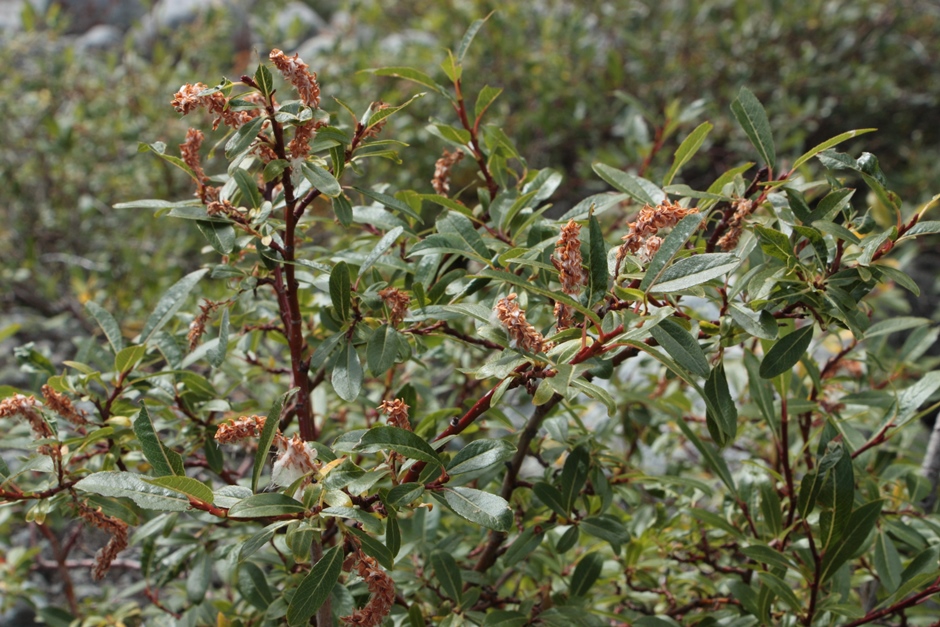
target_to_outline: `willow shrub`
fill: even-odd
[[[140,146],[192,175],[197,195],[184,201],[142,200],[121,205],[188,222],[205,237],[208,263],[171,286],[133,337],[100,305],[87,305],[107,341],[86,363],[66,362],[36,397],[3,388],[2,523],[29,522],[47,539],[65,591],[57,608],[28,582],[37,547],[8,546],[2,569],[7,590],[20,589],[50,624],[124,624],[315,625],[859,625],[887,619],[927,625],[932,611],[921,605],[940,590],[940,526],[920,504],[931,488],[917,468],[925,437],[916,419],[940,385],[940,371],[924,372],[924,352],[938,337],[928,320],[892,315],[899,289],[918,290],[897,263],[896,247],[919,235],[940,231],[940,224],[903,209],[871,154],[853,158],[835,147],[871,129],[845,132],[784,165],[760,101],[742,88],[730,111],[755,148],[751,158],[699,191],[681,183],[680,172],[713,128],[704,122],[680,143],[665,179],[654,182],[599,162],[593,170],[615,190],[589,196],[556,219],[548,218],[549,200],[564,182],[554,170],[528,170],[524,152],[485,115],[502,90],[462,91],[463,56],[482,22],[477,22],[441,66],[446,81],[407,67],[373,71],[417,83],[441,108],[427,130],[446,146],[431,180],[400,191],[369,178],[371,160],[410,158],[386,124],[405,104],[372,103],[361,116],[332,94],[328,113],[315,77],[301,60],[273,50],[270,61],[236,83],[183,85],[172,102],[177,111],[205,121],[218,170],[203,165],[205,133],[190,129],[177,157],[161,143]],[[104,545],[89,562],[104,587],[88,595],[78,553],[94,542]],[[463,189],[451,189],[450,174],[476,172]],[[901,330],[910,333],[899,352],[885,340]],[[48,368],[35,353],[22,354],[35,369]],[[84,527],[105,532],[77,543]]]

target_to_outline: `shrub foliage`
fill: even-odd
[[[918,470],[918,418],[940,385],[940,371],[924,372],[922,356],[938,335],[926,319],[885,316],[902,290],[918,291],[893,254],[897,245],[940,229],[921,209],[905,211],[872,155],[840,152],[841,145],[871,129],[846,131],[790,161],[776,155],[774,132],[758,98],[742,88],[729,111],[754,153],[701,190],[682,183],[682,172],[713,128],[705,121],[681,140],[666,176],[657,182],[599,161],[593,171],[611,190],[588,196],[558,217],[548,201],[567,183],[557,171],[529,169],[523,152],[486,114],[503,93],[499,86],[463,87],[464,57],[483,21],[479,20],[442,62],[443,79],[406,66],[372,71],[410,81],[424,91],[401,103],[374,102],[361,113],[321,85],[302,59],[274,50],[252,77],[180,87],[171,104],[195,123],[176,150],[156,141],[140,148],[187,173],[196,195],[183,201],[140,200],[117,206],[188,223],[204,237],[211,262],[179,279],[159,298],[142,327],[130,330],[94,301],[86,309],[102,330],[102,347],[57,369],[33,351],[21,360],[49,377],[40,397],[4,387],[0,415],[8,426],[0,468],[2,517],[33,523],[47,539],[65,589],[64,606],[39,608],[50,624],[102,624],[107,611],[127,624],[316,625],[861,625],[890,619],[928,625],[923,603],[940,590],[940,537],[935,514],[921,504],[932,488]],[[432,177],[400,190],[375,177],[377,159],[396,165],[411,157],[388,121],[419,97],[439,111],[427,129],[442,150]],[[72,589],[82,529],[102,531],[90,569],[94,579],[129,581],[128,591],[109,589],[92,605]],[[30,595],[28,570],[37,550],[11,547],[2,566],[4,581]],[[899,352],[886,342],[898,332],[910,333]]]

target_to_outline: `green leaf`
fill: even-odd
[[[357,537],[362,548],[367,554],[375,558],[385,569],[392,570],[394,567],[394,556],[387,546],[370,535],[354,526],[349,525],[346,529],[352,534]]]
[[[590,457],[585,447],[580,446],[569,452],[563,467],[560,482],[562,497],[566,511],[570,511],[586,482],[590,465]]]
[[[216,346],[208,350],[206,355],[210,365],[217,368],[222,365],[227,352],[228,346],[230,326],[229,309],[225,308],[222,314],[222,318],[220,322],[219,334]]]
[[[176,491],[149,484],[140,476],[129,472],[106,471],[95,473],[87,476],[74,485],[77,489],[107,497],[122,498],[130,498],[141,508],[160,511],[187,511],[190,507],[189,499]]]
[[[147,144],[143,142],[138,142],[138,153],[143,152],[152,152],[164,160],[170,163],[183,171],[194,180],[197,178],[192,170],[183,160],[177,157],[165,154],[166,146],[165,142],[155,142],[151,144]],[[114,208],[133,208],[143,206],[138,203],[120,203]]]
[[[589,219],[589,231],[590,243],[588,252],[589,280],[589,296],[587,304],[591,305],[606,294],[608,287],[609,275],[607,263],[607,249],[600,224],[596,217],[592,214]]]
[[[758,225],[753,228],[760,241],[761,250],[766,254],[786,262],[794,256],[793,249],[789,239],[786,235],[779,231]]]
[[[497,88],[485,85],[481,90],[477,98],[474,110],[474,118],[477,122],[480,120],[485,112],[489,107],[502,92],[502,88]]]
[[[88,301],[85,305],[85,310],[98,324],[104,333],[115,353],[119,353],[124,347],[124,339],[119,325],[114,317],[105,309],[93,301]]]
[[[260,115],[239,128],[228,141],[225,146],[225,157],[230,161],[234,161],[236,157],[248,149],[256,139],[263,125],[269,118],[265,115]]]
[[[772,169],[775,165],[775,149],[770,125],[765,111],[762,105],[752,92],[745,87],[742,87],[736,99],[731,105],[732,113],[766,164]]]
[[[437,583],[439,583],[441,590],[445,596],[453,600],[459,605],[462,598],[462,587],[463,585],[460,570],[454,558],[450,553],[443,551],[434,551],[431,555],[430,559]]]
[[[624,171],[596,162],[593,166],[594,172],[617,190],[627,194],[639,203],[655,206],[665,201],[666,197],[664,192],[651,182]]]
[[[325,195],[331,197],[339,197],[342,193],[342,187],[335,177],[328,171],[315,163],[305,162],[301,164],[302,172],[311,185]]]
[[[808,161],[813,157],[823,151],[831,148],[851,138],[877,130],[874,128],[866,128],[864,129],[851,130],[836,136],[817,145],[799,157],[794,163],[791,169],[791,173]]]
[[[283,405],[296,390],[295,388],[277,398],[273,403],[267,415],[264,426],[258,439],[258,447],[255,453],[253,466],[251,487],[253,492],[257,492],[259,480],[275,436],[278,432]]]
[[[729,489],[733,495],[737,493],[735,484],[724,458],[720,456],[719,452],[711,445],[701,440],[694,432],[684,420],[680,419],[676,423],[684,434],[700,453],[704,459],[707,465]]]
[[[187,600],[191,603],[201,602],[205,598],[212,576],[212,563],[208,554],[204,550],[199,550],[194,560],[191,559],[189,565],[189,572],[186,582]]]
[[[392,115],[405,108],[417,99],[422,97],[426,94],[424,92],[413,95],[408,101],[400,105],[372,111],[365,125],[367,130],[374,127]],[[378,142],[373,142],[368,145],[373,146],[378,145]]]
[[[845,208],[849,203],[855,191],[854,189],[846,188],[834,190],[825,196],[817,205],[805,222],[812,223],[819,221],[828,221],[832,219],[835,214]]]
[[[350,201],[344,194],[340,194],[330,200],[337,218],[342,226],[347,227],[351,225],[354,219],[355,213]]]
[[[611,544],[615,551],[619,551],[619,547],[630,540],[630,535],[625,525],[618,519],[612,515],[602,514],[601,515],[588,517],[582,520],[579,525],[580,529],[591,536],[607,541]]]
[[[392,367],[396,361],[399,348],[399,334],[391,325],[383,324],[373,332],[367,344],[366,354],[369,370],[375,376],[382,375]]]
[[[404,230],[400,225],[387,232],[379,241],[363,262],[358,273],[358,277],[362,277],[367,270],[392,246]]]
[[[739,265],[740,259],[732,253],[702,253],[681,259],[664,271],[649,291],[667,293],[687,289],[725,275]]]
[[[799,362],[806,352],[812,340],[814,329],[813,323],[790,333],[774,343],[761,362],[759,373],[763,379],[772,379],[788,371]]]
[[[195,224],[213,249],[220,254],[230,254],[234,248],[236,241],[236,234],[232,225],[225,222],[215,221],[197,220]]]
[[[169,321],[182,306],[186,298],[201,278],[207,273],[209,269],[200,269],[185,276],[167,290],[158,302],[153,311],[147,319],[140,334],[140,343],[145,344]]]
[[[766,565],[769,569],[780,568],[785,570],[790,569],[796,570],[796,566],[786,555],[763,544],[753,544],[750,546],[744,547],[740,550],[743,554],[758,563]]]
[[[377,76],[393,76],[414,82],[429,88],[440,94],[451,98],[446,88],[435,81],[425,73],[415,69],[407,67],[387,67],[370,70]]]
[[[232,176],[236,184],[241,195],[242,202],[250,208],[257,208],[261,206],[263,200],[254,175],[239,167],[232,172]]]
[[[674,177],[680,168],[685,164],[697,153],[713,126],[710,122],[703,122],[686,137],[674,153],[674,161],[669,171],[666,175],[663,181],[664,186],[670,185]]]
[[[374,534],[378,534],[382,532],[382,525],[376,516],[354,507],[342,506],[331,506],[320,511],[320,517],[332,517],[349,519],[360,523],[365,530]]]
[[[516,537],[514,541],[508,546],[506,551],[503,556],[503,563],[507,568],[511,568],[534,551],[541,543],[544,538],[544,532],[536,532],[534,527],[528,527]]]
[[[756,404],[762,415],[775,432],[777,428],[777,417],[775,412],[773,390],[771,384],[759,376],[759,362],[752,352],[745,350],[744,355],[744,364],[748,375],[749,391],[752,401]]]
[[[385,194],[356,187],[354,189],[361,194],[378,202],[390,210],[404,215],[419,221],[423,220],[408,204],[392,196]]]
[[[142,345],[135,345],[123,349],[116,354],[114,364],[115,371],[119,373],[126,373],[131,371],[144,357],[146,353],[147,347]]]
[[[265,527],[242,544],[239,550],[239,561],[245,560],[262,548],[272,539],[278,530],[294,522],[291,520],[284,520],[275,522]]]
[[[915,383],[899,392],[897,402],[898,406],[896,415],[891,420],[896,428],[901,427],[918,415],[920,407],[940,388],[940,369],[925,374]]]
[[[737,432],[737,408],[735,402],[730,393],[722,361],[710,371],[704,389],[704,397],[706,402],[708,415],[714,419],[722,433],[727,437],[725,443],[733,440]]]
[[[363,372],[357,350],[351,340],[344,344],[333,368],[331,378],[331,384],[339,397],[348,402],[354,402],[358,396],[362,386]]]
[[[638,289],[648,292],[650,287],[656,283],[666,267],[680,249],[684,247],[686,243],[699,227],[705,216],[701,213],[691,214],[680,220],[667,236],[663,240],[659,250],[654,254]]]
[[[424,439],[412,432],[400,428],[388,426],[377,426],[365,431],[356,449],[370,448],[374,447],[382,450],[389,449],[394,451],[405,457],[422,461],[440,466],[442,463],[438,455]]]
[[[700,345],[684,327],[671,319],[666,318],[649,331],[653,337],[675,361],[692,373],[701,377],[708,377],[710,373],[710,367],[707,359]]]
[[[257,68],[254,77],[254,81],[262,95],[266,98],[274,92],[274,83],[272,74],[265,64],[261,63]]]
[[[457,514],[470,521],[499,532],[507,532],[512,528],[513,520],[513,513],[505,499],[499,496],[475,489],[464,487],[445,487],[441,490],[430,493],[436,498],[441,499]]]
[[[876,323],[867,329],[864,335],[864,339],[869,339],[876,337],[923,326],[931,324],[931,320],[927,318],[900,316]]]
[[[803,609],[791,586],[775,575],[769,572],[759,572],[758,577],[759,581],[768,588],[775,594],[794,612],[799,612]]]
[[[238,502],[229,509],[228,515],[230,519],[243,519],[266,518],[278,516],[300,514],[306,511],[304,505],[295,499],[279,492],[269,492],[253,495]]]
[[[133,423],[134,432],[141,444],[143,454],[152,467],[154,473],[158,476],[176,475],[183,476],[184,474],[182,457],[177,453],[163,446],[159,439],[148,412],[146,405],[142,402],[138,416]]]
[[[485,471],[511,458],[515,452],[515,448],[509,442],[499,439],[480,439],[472,442],[458,452],[447,466],[447,474],[453,478],[463,474]]]
[[[568,510],[560,491],[554,486],[544,481],[539,481],[533,485],[533,494],[544,504],[561,517],[565,519],[568,517]]]
[[[259,611],[264,612],[273,601],[274,597],[263,571],[252,562],[243,562],[239,567],[238,573],[237,588],[244,599]]]
[[[290,627],[298,627],[308,624],[311,618],[328,598],[342,571],[342,565],[345,556],[341,546],[335,546],[324,553],[322,558],[316,563],[300,584],[294,594],[288,607],[286,619]]]
[[[494,610],[487,613],[483,622],[483,627],[523,627],[530,622],[528,616],[517,611],[505,610]]]
[[[445,235],[460,248],[468,251],[472,251],[484,259],[488,259],[492,254],[470,220],[462,214],[454,212],[446,212],[448,213],[437,221],[437,228],[438,232]]]
[[[333,268],[330,274],[329,283],[329,290],[332,304],[337,315],[344,321],[349,321],[350,317],[351,299],[351,280],[349,270],[346,262],[340,261]]]
[[[899,554],[893,542],[885,531],[876,534],[875,540],[874,563],[876,572],[882,584],[889,593],[894,592],[902,582],[902,568]]]
[[[839,543],[823,555],[820,577],[820,583],[824,583],[834,574],[837,569],[851,557],[866,548],[865,542],[875,525],[880,515],[883,503],[880,499],[863,505],[852,512]]]
[[[601,553],[597,552],[592,552],[583,556],[575,568],[571,578],[570,587],[570,596],[575,597],[584,596],[589,593],[600,575],[603,565],[604,559]]]
[[[486,268],[473,277],[491,278],[506,284],[514,285],[528,291],[567,305],[580,312],[600,327],[601,322],[594,311],[556,289],[544,288],[533,282],[528,281],[524,278],[507,271],[490,268]]]
[[[457,63],[462,63],[468,49],[477,33],[487,20],[489,18],[489,14],[487,17],[475,20],[470,26],[464,35],[457,49],[455,56]]]
[[[413,502],[423,494],[425,490],[424,485],[419,483],[404,483],[396,486],[389,490],[387,498],[387,502],[393,506],[402,505],[407,505]]]
[[[200,501],[211,504],[214,502],[214,495],[211,489],[201,482],[195,479],[183,476],[163,476],[155,478],[144,478],[143,480],[150,484],[178,492]]]

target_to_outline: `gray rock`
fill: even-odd
[[[69,33],[84,33],[94,26],[99,25],[107,25],[115,27],[121,32],[128,30],[134,22],[143,16],[145,12],[145,7],[142,0],[53,0],[56,4],[60,5],[69,22]]]
[[[118,48],[122,45],[123,38],[121,30],[116,26],[104,24],[100,24],[93,27],[76,39],[74,44],[76,51],[83,53],[104,51]]]

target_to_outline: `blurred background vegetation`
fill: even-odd
[[[799,4],[770,0],[574,0],[499,1],[467,0],[385,2],[381,0],[124,2],[120,1],[6,2],[0,44],[4,88],[0,94],[0,212],[0,382],[30,388],[29,375],[18,368],[11,349],[31,341],[54,362],[75,357],[94,328],[83,313],[83,303],[93,299],[115,313],[131,335],[166,287],[204,261],[202,237],[188,225],[168,219],[156,220],[148,211],[112,209],[113,203],[142,198],[182,199],[193,192],[184,175],[151,155],[137,154],[137,142],[165,141],[173,152],[188,126],[168,105],[179,85],[209,76],[236,80],[273,47],[296,52],[319,73],[327,110],[338,111],[333,95],[362,112],[373,99],[399,103],[418,90],[415,85],[361,71],[372,67],[410,65],[443,78],[435,63],[444,48],[454,47],[470,22],[495,11],[468,55],[467,89],[473,93],[484,83],[505,89],[492,112],[531,167],[560,169],[566,178],[553,200],[562,209],[607,186],[590,171],[595,160],[661,178],[680,140],[704,119],[716,124],[697,160],[685,168],[685,182],[694,186],[735,165],[728,155],[749,153],[746,137],[733,126],[727,107],[744,84],[766,104],[781,155],[792,155],[849,128],[878,127],[862,144],[878,156],[893,186],[910,206],[924,201],[940,176],[940,86],[940,5],[934,0],[808,0]],[[427,190],[443,142],[425,130],[431,115],[445,110],[429,96],[395,118],[389,135],[412,145],[401,153],[406,167],[368,174],[385,177],[393,188]],[[467,163],[455,172],[456,183],[474,173]]]

